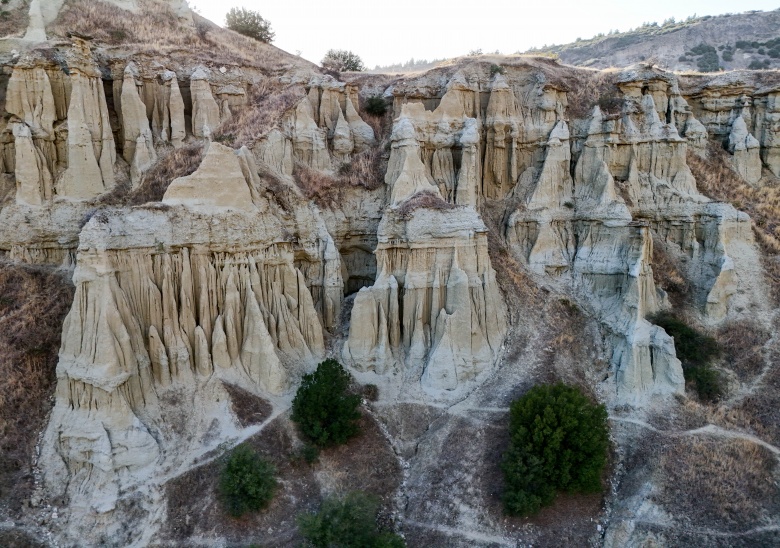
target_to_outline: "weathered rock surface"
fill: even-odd
[[[480,442],[466,443],[457,434],[468,431],[479,441],[490,413],[500,413],[530,383],[565,377],[578,362],[595,394],[612,406],[662,407],[685,389],[674,340],[652,321],[652,315],[673,305],[659,285],[654,241],[677,259],[690,291],[690,314],[713,327],[768,312],[760,258],[748,216],[702,195],[686,160],[689,149],[704,158],[713,144],[728,149],[735,172],[755,188],[773,184],[778,168],[778,88],[747,76],[681,77],[644,66],[605,75],[604,101],[578,93],[577,82],[597,75],[541,61],[514,60],[497,69],[479,58],[408,77],[353,75],[340,80],[308,70],[185,64],[161,54],[119,55],[76,36],[72,47],[24,53],[7,72],[6,119],[0,122],[0,252],[5,260],[61,267],[72,273],[77,295],[63,327],[54,409],[42,442],[40,463],[49,500],[65,495],[57,542],[152,545],[163,512],[162,484],[254,432],[237,420],[225,382],[270,402],[275,416],[286,411],[299,378],[325,356],[341,358],[360,382],[378,384],[381,398],[374,408],[399,454],[411,462],[399,519],[409,531],[429,514],[452,528],[473,522],[478,544],[493,534],[521,539],[490,507],[449,484],[456,501],[425,497],[439,489],[436,457],[463,447],[464,463],[486,462]],[[536,330],[559,300],[585,312],[576,327],[551,342]],[[174,149],[200,138],[208,148],[197,170],[180,178]],[[393,111],[382,121],[361,118],[360,102],[376,94],[393,100]],[[143,199],[165,187],[162,198],[138,207],[120,205],[155,166],[156,188],[141,188]],[[242,148],[231,149],[233,125],[246,116],[261,123]],[[251,108],[278,103],[262,94],[278,93],[286,110],[270,121]],[[404,406],[418,407],[427,420],[408,424]],[[536,308],[524,319],[517,314],[519,294]],[[137,2],[114,1],[124,8],[141,9]]]

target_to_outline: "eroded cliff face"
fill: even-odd
[[[361,382],[380,385],[379,415],[390,425],[406,405],[480,413],[499,412],[555,349],[516,342],[539,335],[516,308],[517,296],[539,288],[586,311],[582,339],[567,339],[603,366],[589,376],[596,394],[610,405],[654,406],[685,390],[673,340],[651,317],[673,306],[658,283],[654,241],[679,260],[691,288],[692,312],[712,327],[768,311],[759,255],[747,215],[702,195],[687,163],[688,150],[705,157],[712,141],[729,151],[734,171],[748,184],[762,186],[778,175],[778,87],[755,81],[691,80],[643,66],[608,75],[610,102],[582,96],[573,86],[597,74],[545,62],[507,59],[500,68],[480,60],[463,61],[412,77],[326,75],[294,66],[271,74],[250,67],[183,63],[145,53],[123,56],[75,36],[71,42],[29,50],[10,65],[0,143],[0,166],[8,191],[0,204],[0,250],[7,260],[70,269],[77,291],[63,327],[54,408],[42,441],[40,463],[48,496],[68,500],[56,532],[63,545],[77,545],[80,539],[139,545],[151,543],[164,517],[164,485],[224,444],[236,443],[259,431],[242,425],[231,405],[230,384],[271,402],[274,418],[287,411],[300,377],[328,355],[340,358]],[[437,463],[416,455],[419,443],[436,454],[445,452],[444,436],[455,435],[452,421],[413,437],[400,419],[386,434],[398,454],[411,461],[409,523],[424,519],[422,492]],[[464,495],[460,509],[481,532],[506,529]],[[188,146],[204,148],[197,169],[182,172],[160,167]],[[367,116],[360,105],[378,91],[392,109],[383,119]],[[524,274],[498,286],[496,269],[507,268],[503,248]],[[443,505],[433,512],[448,519]]]

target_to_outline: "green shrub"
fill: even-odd
[[[341,50],[330,49],[326,53],[321,62],[322,66],[327,69],[337,71],[353,71],[357,72],[367,70],[362,60],[358,55],[348,50]]]
[[[604,405],[593,405],[578,388],[560,384],[536,386],[521,398],[512,403],[510,410],[510,445],[504,456],[502,467],[505,481],[503,500],[506,513],[517,515],[535,514],[544,506],[552,504],[557,491],[576,492],[598,492],[602,489],[601,478],[606,463],[608,443],[607,413]]]
[[[318,446],[325,446],[343,444],[351,437],[359,433],[359,426],[357,422],[360,416],[358,409],[361,399],[359,395],[347,393],[350,382],[350,376],[336,360],[329,359],[320,363],[315,372],[304,376],[292,404],[292,420],[297,423],[305,437]]]
[[[375,116],[383,116],[387,111],[387,104],[385,100],[382,96],[378,95],[374,95],[367,99],[364,106],[364,110],[369,114]]]
[[[220,476],[219,489],[222,500],[229,514],[235,517],[239,517],[248,512],[260,510],[266,507],[273,498],[277,485],[275,474],[275,468],[246,444],[241,444],[234,449],[229,456]]]
[[[490,76],[492,77],[496,75],[497,74],[505,74],[505,68],[497,64],[492,64],[490,68]]]
[[[273,41],[275,34],[271,29],[270,22],[266,20],[257,12],[241,8],[233,8],[226,14],[226,27],[241,34],[268,44]]]
[[[297,519],[300,530],[305,540],[305,546],[328,548],[404,548],[406,542],[400,537],[392,533],[380,531],[376,522],[376,518],[379,502],[376,497],[360,492],[351,492],[343,498],[329,498],[324,500],[318,513],[301,515]]]
[[[650,317],[650,321],[663,328],[668,334],[674,338],[676,353],[681,362],[686,382],[694,383],[698,396],[705,401],[713,401],[719,398],[724,392],[723,383],[720,373],[711,367],[711,362],[720,355],[720,347],[714,338],[701,333],[670,313],[662,312]]]

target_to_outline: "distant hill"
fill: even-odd
[[[703,72],[749,68],[753,69],[780,68],[780,9],[768,12],[755,11],[717,16],[692,17],[682,21],[666,20],[662,24],[649,23],[627,32],[615,32],[572,43],[530,50],[526,53],[557,54],[563,63],[596,68],[621,67],[642,61],[653,60],[660,66],[677,71],[693,70]]]

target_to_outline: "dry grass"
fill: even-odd
[[[30,487],[26,481],[36,437],[51,406],[51,397],[55,383],[55,370],[60,342],[62,322],[72,302],[74,288],[62,272],[46,268],[0,263],[0,495],[4,498],[8,496],[19,502]]]
[[[262,43],[216,25],[193,13],[194,25],[178,18],[166,3],[155,0],[139,0],[140,8],[136,14],[99,0],[73,0],[64,6],[57,18],[47,29],[50,35],[65,38],[69,32],[76,32],[93,37],[96,41],[110,46],[133,47],[146,52],[179,57],[191,64],[197,62],[224,64],[237,64],[259,68],[267,72],[281,71],[294,65],[312,66],[301,58],[288,54],[269,44]]]
[[[769,450],[745,440],[721,440],[699,437],[688,437],[674,442],[663,455],[660,470],[662,486],[660,498],[667,512],[674,516],[684,517],[685,521],[700,526],[719,529],[742,530],[763,524],[777,510],[780,492],[774,482],[772,473],[776,462]]]
[[[186,545],[190,539],[198,537],[209,538],[211,543],[227,545],[298,546],[301,540],[298,535],[295,517],[298,513],[314,511],[325,494],[341,494],[354,490],[363,490],[379,496],[383,500],[385,513],[393,493],[401,482],[401,470],[394,453],[374,420],[364,412],[360,422],[362,433],[345,445],[324,450],[320,454],[319,461],[311,465],[306,464],[298,455],[302,444],[297,439],[294,427],[285,414],[275,419],[258,434],[247,441],[257,452],[275,465],[280,487],[268,508],[261,512],[247,515],[240,519],[231,519],[223,510],[215,495],[221,464],[218,460],[192,470],[166,484],[167,514],[160,536],[161,545]]]
[[[204,143],[196,142],[173,150],[156,162],[144,175],[139,187],[130,193],[124,203],[126,205],[138,205],[150,202],[161,201],[164,194],[170,184],[174,179],[192,174],[200,165],[204,152]]]
[[[29,21],[29,8],[30,0],[24,0],[19,7],[13,10],[10,10],[0,5],[0,37],[16,36],[21,37],[25,34]]]
[[[235,385],[224,383],[223,384],[230,397],[232,409],[242,427],[246,427],[264,422],[267,418],[271,416],[273,409],[272,405],[267,401]]]
[[[771,336],[769,332],[756,322],[744,321],[737,321],[722,326],[717,333],[717,339],[727,366],[735,372],[742,381],[752,379],[763,370],[765,363],[763,352],[763,348]]]
[[[657,238],[654,241],[652,263],[654,278],[657,285],[667,292],[670,301],[676,310],[682,308],[687,304],[691,304],[692,289],[690,283],[681,272],[681,265],[668,251],[665,244]]]
[[[432,192],[428,191],[422,191],[414,195],[402,203],[402,205],[398,208],[396,213],[399,218],[407,220],[412,218],[414,211],[421,208],[439,210],[452,210],[459,206],[447,202]]]
[[[587,118],[591,113],[595,105],[599,104],[605,110],[605,114],[613,114],[614,104],[610,99],[620,93],[614,82],[618,72],[604,71],[592,72],[578,71],[570,81],[566,81],[566,87],[570,90],[567,94],[567,112],[570,117],[580,119]]]
[[[295,106],[306,94],[304,87],[298,84],[290,85],[286,87],[276,81],[269,79],[250,87],[247,104],[243,107],[235,110],[231,119],[221,126],[214,134],[214,140],[238,148],[245,145],[251,147],[256,141],[262,137],[280,121],[284,113]]]
[[[714,200],[732,203],[735,207],[749,214],[753,221],[753,227],[757,242],[763,250],[762,261],[776,303],[780,303],[780,181],[775,179],[759,187],[753,187],[742,180],[730,167],[730,157],[727,152],[715,144],[710,144],[707,159],[703,159],[689,150],[687,159],[700,191]]]
[[[341,165],[336,175],[330,175],[326,173],[311,169],[301,163],[296,163],[293,174],[294,179],[303,192],[307,199],[313,200],[322,208],[334,207],[343,202],[345,192],[351,188],[359,188],[371,191],[378,189],[384,184],[383,176],[387,161],[383,154],[381,146],[375,146],[360,153],[353,155],[350,162]]]

